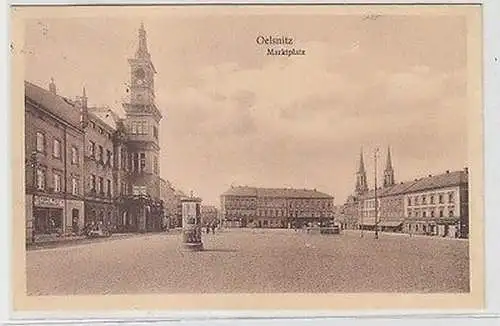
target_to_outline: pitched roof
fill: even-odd
[[[447,187],[460,185],[461,184],[468,184],[468,174],[464,171],[455,171],[451,172],[446,172],[446,173],[434,176],[431,176],[417,180],[413,186],[407,192],[413,192]]]
[[[333,196],[320,192],[315,189],[306,189],[284,188],[264,188],[241,186],[235,186],[237,187],[232,187],[222,194],[224,196],[242,196],[265,197],[274,197],[297,198],[333,198]]]
[[[388,196],[399,195],[408,193],[448,187],[468,183],[468,174],[464,171],[454,171],[434,176],[430,176],[410,181],[404,182],[387,187],[377,189],[377,196],[383,197]],[[364,199],[371,198],[375,196],[373,189],[360,196]]]
[[[118,129],[117,128],[117,124],[118,120],[117,116],[112,110],[108,108],[92,107],[93,108],[88,108],[89,112],[89,115],[100,120],[100,122],[106,125],[110,128],[114,130]]]
[[[44,108],[46,110],[55,115],[69,124],[74,126],[80,129],[80,123],[81,115],[79,109],[74,106],[71,101],[47,90],[30,82],[25,81],[25,97]]]

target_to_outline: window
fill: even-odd
[[[45,137],[43,133],[37,132],[36,135],[36,149],[37,151],[42,153],[45,152]]]
[[[451,210],[449,212],[449,217],[454,217],[454,212],[455,211]]]
[[[429,212],[431,213],[431,217],[435,217],[435,212],[433,211]]]
[[[131,125],[131,132],[132,134],[136,134],[138,133],[137,126],[137,122],[132,122]]]
[[[98,156],[98,160],[102,162],[104,160],[103,155],[103,148],[100,144],[99,146]]]
[[[156,155],[154,158],[154,163],[153,168],[154,174],[158,174],[159,172],[158,158]]]
[[[90,180],[91,178],[91,191],[95,191],[94,192],[96,191],[96,177],[95,175],[91,175]]]
[[[104,194],[104,184],[103,186],[104,181],[103,177],[99,177],[98,187],[97,191],[102,194],[103,192]]]
[[[412,216],[412,212],[410,211],[408,211],[408,217],[411,217]]]
[[[158,139],[158,128],[155,126],[153,126],[153,135],[155,139]]]
[[[58,193],[61,192],[61,175],[57,174],[54,174],[54,192]]]
[[[112,192],[111,180],[108,179],[107,182],[107,193],[110,197],[111,196]]]
[[[449,201],[447,202],[452,203],[454,202],[454,193],[452,192],[450,192],[448,196]]]
[[[76,177],[72,177],[72,195],[78,195],[79,193],[79,183],[77,178]]]
[[[122,195],[126,195],[127,194],[126,191],[126,184],[123,182],[121,182],[120,194]]]
[[[121,169],[126,169],[126,154],[125,149],[122,148],[120,151],[121,153]]]
[[[55,139],[54,138],[53,145],[53,156],[56,158],[60,158],[61,156],[61,142],[59,140]]]
[[[422,204],[425,205],[426,203],[426,197],[424,194],[422,197]]]
[[[112,154],[110,150],[107,150],[107,159],[106,164],[110,166],[112,166]]]
[[[141,133],[139,134],[146,135],[148,134],[148,125],[146,121],[142,121],[141,124]]]
[[[71,152],[71,163],[77,165],[79,162],[78,151],[77,147],[73,146],[72,145]]]
[[[137,153],[133,153],[132,167],[134,172],[138,172],[139,162],[139,154]]]
[[[425,210],[422,215],[424,218],[425,218],[427,214],[426,214]]]
[[[45,171],[41,169],[37,169],[36,173],[37,175],[37,181],[36,179],[37,186],[37,190],[44,190],[45,188],[45,177],[46,179]]]
[[[439,194],[439,203],[442,204],[443,202],[443,195],[441,194]]]
[[[432,195],[429,197],[430,203],[430,204],[434,204],[434,195]]]
[[[140,153],[140,172],[144,172],[146,164],[146,160],[145,153]]]
[[[98,130],[100,134],[104,134],[104,130],[100,127],[99,126]]]
[[[411,206],[412,204],[411,198],[408,198],[408,206]]]
[[[439,217],[443,217],[444,215],[444,214],[443,210],[440,210],[439,215]]]
[[[95,157],[95,143],[93,141],[89,141],[89,151],[90,157]]]
[[[95,123],[92,121],[91,120],[90,124],[93,129],[97,128],[96,127]]]

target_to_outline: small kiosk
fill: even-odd
[[[202,232],[201,227],[201,204],[202,200],[200,198],[192,197],[187,198],[183,198],[181,201],[182,207],[182,231],[183,245],[185,249],[192,250],[203,250],[203,245],[201,237]]]

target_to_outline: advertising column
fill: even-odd
[[[203,245],[201,237],[201,199],[193,197],[189,198],[185,198],[181,200],[182,208],[182,234],[183,244],[184,248],[191,250],[203,250]]]

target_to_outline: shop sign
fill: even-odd
[[[47,197],[39,196],[35,196],[35,206],[46,207],[55,207],[60,208],[64,207],[64,201],[63,199]]]

